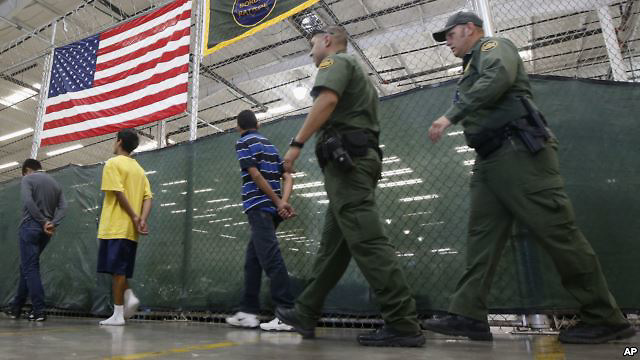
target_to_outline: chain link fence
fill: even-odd
[[[249,233],[245,215],[241,213],[239,168],[233,150],[238,134],[232,131],[136,156],[146,170],[154,192],[154,208],[151,219],[152,235],[141,239],[133,287],[143,301],[143,317],[167,317],[176,312],[190,319],[213,319],[236,308],[241,293],[243,256]],[[447,309],[448,298],[464,268],[466,224],[468,205],[467,187],[473,156],[465,150],[462,136],[454,129],[439,146],[426,144],[424,119],[443,112],[453,87],[452,83],[385,98],[382,102],[382,142],[385,151],[383,176],[377,193],[381,216],[414,293],[422,317]],[[628,287],[640,270],[633,260],[636,245],[628,241],[638,229],[633,214],[640,210],[631,190],[635,185],[632,169],[638,169],[638,161],[617,156],[619,149],[587,148],[591,142],[606,143],[615,139],[620,147],[632,148],[638,131],[634,121],[622,108],[584,109],[581,103],[572,103],[570,110],[564,102],[579,94],[593,100],[605,90],[615,99],[629,90],[626,86],[593,84],[559,80],[535,79],[534,90],[564,145],[561,154],[570,195],[585,195],[574,197],[579,222],[597,250],[614,294],[628,312],[638,311],[637,290]],[[49,304],[58,308],[97,314],[107,312],[110,302],[109,276],[94,274],[97,249],[96,230],[102,195],[98,189],[102,166],[70,166],[51,173],[63,184],[70,206],[67,218],[41,259]],[[574,312],[577,305],[562,289],[549,259],[537,248],[523,228],[515,227],[488,300],[493,312],[512,314],[561,314]],[[292,202],[300,215],[277,229],[283,254],[294,283],[294,292],[299,292],[308,277],[320,237],[322,221],[318,221],[328,205],[313,152],[306,150],[301,157]],[[353,263],[340,283],[327,299],[325,323],[345,326],[357,320],[357,326],[373,326],[378,323],[375,301],[364,279]],[[6,250],[2,263],[0,291],[4,305],[8,302],[17,282],[17,244],[15,236],[20,217],[17,180],[3,184],[1,189],[2,245]],[[304,117],[290,116],[263,126],[261,131],[283,150]],[[582,120],[600,116],[607,112],[621,120],[618,128],[593,135],[598,123]],[[491,317],[494,325],[522,324],[523,316]],[[582,158],[600,158],[607,166],[577,167]],[[265,311],[271,310],[266,279],[262,296]],[[560,98],[548,90],[560,90],[566,97]],[[574,111],[578,116],[566,116]]]
[[[314,28],[335,24],[343,25],[350,34],[349,51],[358,57],[383,99],[381,111],[383,158],[383,175],[378,192],[381,216],[416,296],[421,317],[447,309],[448,298],[463,270],[468,209],[468,182],[474,157],[457,128],[449,132],[443,145],[428,145],[426,135],[429,123],[447,109],[462,63],[444,46],[435,43],[431,36],[454,11],[477,9],[479,1],[409,0],[325,0],[292,17],[203,58],[200,69],[198,141],[190,144],[188,113],[168,120],[163,131],[158,123],[140,128],[142,152],[157,149],[160,138],[167,140],[167,149],[140,154],[137,159],[147,171],[155,195],[151,235],[141,240],[133,286],[139,293],[148,316],[182,313],[188,318],[210,318],[231,311],[238,303],[242,287],[242,267],[249,226],[240,206],[240,174],[234,151],[236,113],[249,107],[258,113],[263,132],[283,153],[312,103],[309,93],[316,71],[309,57],[308,35]],[[627,242],[636,230],[630,217],[613,220],[607,210],[638,209],[624,194],[637,166],[616,158],[617,151],[632,149],[638,130],[626,113],[618,111],[620,130],[602,133],[595,127],[597,116],[612,116],[612,107],[580,113],[594,123],[586,128],[559,103],[558,94],[574,108],[603,101],[597,94],[605,88],[586,83],[535,79],[534,90],[543,107],[564,144],[561,153],[571,195],[576,196],[579,221],[600,255],[614,293],[628,312],[637,311],[640,305],[626,288],[640,271],[630,258],[626,265],[615,258],[633,251]],[[489,0],[491,18],[486,20],[496,35],[510,38],[517,45],[530,73],[586,79],[637,81],[638,63],[636,50],[638,1],[565,1]],[[49,303],[60,310],[103,314],[109,303],[109,278],[95,275],[96,233],[101,201],[99,189],[101,165],[63,168],[55,173],[73,202],[64,225],[41,259]],[[526,230],[515,228],[488,301],[495,312],[511,314],[560,314],[573,312],[577,307],[562,290],[549,262],[530,241]],[[304,287],[319,241],[323,214],[328,202],[314,155],[306,148],[295,179],[293,204],[300,216],[282,224],[277,233],[297,293]],[[41,76],[46,45],[51,30],[47,26],[2,48],[0,72],[12,91],[26,88],[5,77],[33,85],[31,97],[7,104],[0,111],[21,112],[35,120],[36,80]],[[117,11],[99,1],[89,1],[64,16],[67,30],[58,21],[57,45],[75,41],[166,2],[142,1],[110,1]],[[352,265],[326,303],[326,321],[340,325],[345,316],[367,326],[378,323],[375,302],[361,273]],[[19,216],[16,179],[0,185],[3,207],[1,240],[8,252],[3,255],[0,300],[6,304],[15,284],[17,266],[15,237]],[[77,141],[84,147],[55,156],[48,153],[71,144],[41,149],[39,157],[48,170],[72,163],[87,165],[110,158],[113,135]],[[30,153],[32,134],[0,142],[0,164],[24,160]],[[632,113],[633,102],[620,85],[610,86],[608,100]],[[604,152],[610,168],[596,167],[591,176],[573,162],[604,158],[595,152]],[[526,325],[526,320],[520,315],[491,318],[496,325]],[[603,208],[588,199],[595,194],[598,199],[619,199],[619,205]],[[15,166],[0,170],[1,179],[6,180],[20,176]],[[603,240],[613,236],[618,250],[610,252]],[[576,152],[573,147],[588,148],[593,143],[602,145],[591,152]],[[610,188],[601,188],[601,176],[613,182]],[[618,227],[611,235],[603,235],[615,220]],[[268,291],[264,289],[265,310],[270,309]],[[620,59],[614,60],[616,43]]]
[[[579,78],[625,81],[636,81],[638,74],[638,55],[636,50],[638,38],[637,22],[640,5],[637,1],[581,1],[577,0],[559,1],[544,1],[510,0],[508,1],[490,1],[496,35],[510,38],[521,50],[520,54],[525,62],[530,73],[548,75],[556,75]]]

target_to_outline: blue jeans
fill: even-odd
[[[261,283],[262,271],[264,271],[271,282],[270,290],[272,299],[276,306],[292,307],[294,298],[291,292],[288,272],[281,254],[275,231],[280,221],[277,216],[266,211],[257,209],[247,211],[248,220],[251,231],[251,237],[246,250],[244,273],[245,289],[240,311],[256,314],[260,312],[260,302],[259,298]]]
[[[40,255],[50,240],[49,236],[45,234],[42,225],[32,219],[22,223],[19,229],[20,261],[20,279],[17,293],[11,306],[15,309],[20,309],[24,304],[29,294],[30,296],[34,312],[43,312],[45,308],[44,295],[44,291],[40,275],[40,266],[39,259]]]

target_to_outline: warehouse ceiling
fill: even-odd
[[[350,51],[358,57],[382,97],[457,78],[461,71],[460,63],[444,45],[434,43],[430,33],[442,27],[447,17],[457,11],[474,9],[477,1],[447,0],[326,0],[297,15],[203,58],[200,68],[198,104],[198,137],[225,131],[235,126],[234,117],[241,110],[251,108],[258,112],[261,121],[266,122],[288,115],[306,112],[312,103],[308,94],[315,72],[308,55],[309,49],[308,34],[314,28],[329,24],[342,24],[350,35]],[[50,53],[52,37],[56,47],[64,45],[94,34],[167,3],[163,1],[137,0],[0,0],[0,182],[19,176],[19,163],[30,156],[46,57]],[[490,0],[492,26],[496,35],[509,38],[517,45],[529,71],[538,74],[609,80],[622,75],[625,81],[637,81],[640,76],[638,17],[640,1],[574,0]],[[85,165],[104,161],[111,156],[113,134],[40,148],[38,156],[48,170],[72,163]],[[165,133],[168,146],[189,140],[190,115],[186,113],[167,120]],[[157,148],[161,126],[152,124],[137,128],[143,138],[141,151]],[[612,44],[617,44],[619,59],[615,64],[610,61]],[[607,28],[604,14],[608,14],[611,28]],[[57,153],[70,146],[76,150]]]

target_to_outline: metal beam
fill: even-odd
[[[212,123],[199,119],[200,123],[197,127],[200,128],[211,127],[217,130],[217,131],[224,132],[224,130],[214,125],[221,124],[231,121],[236,120],[236,116],[230,116],[223,119],[216,121]],[[167,133],[167,137],[176,135],[181,134],[189,130],[189,126],[183,126],[175,130]]]
[[[539,0],[511,0],[509,1],[492,1],[492,9],[493,18],[496,23],[502,23],[506,20],[514,20],[522,18],[529,18],[533,16],[538,17],[553,17],[563,13],[573,13],[581,11],[592,11],[597,7],[610,5],[620,1],[618,0],[600,0],[578,1],[554,1],[552,7],[546,3]],[[514,14],[514,9],[523,9],[519,11]]]
[[[585,47],[587,43],[587,37],[585,32],[581,37],[581,41],[580,42],[578,52],[579,50],[578,57],[577,55],[575,66],[576,64],[576,77],[580,68],[580,64],[584,54]],[[586,29],[589,23],[591,22],[592,12],[588,12],[582,16],[582,24],[583,24],[582,28]]]
[[[249,94],[241,89],[231,82],[219,75],[215,72],[202,65],[201,70],[204,74],[208,76],[214,80],[222,84],[226,87],[232,90],[253,103],[257,107],[262,111],[266,111],[267,107],[259,101]],[[202,101],[205,99],[199,99]]]
[[[621,43],[621,48],[623,52],[630,52],[630,39],[631,37],[638,27],[640,18],[638,14],[640,7],[640,0],[628,0],[625,8],[622,14],[618,33],[618,37]],[[629,67],[631,71],[629,76],[629,80],[636,81],[637,77],[635,74],[637,63],[634,63],[633,59],[629,57]]]
[[[640,9],[640,1],[636,0],[629,0],[626,5],[626,7],[622,15],[618,33],[618,36],[622,45],[623,49],[627,46],[627,42],[631,37],[638,26],[640,17],[637,13]]]
[[[65,15],[60,11],[53,6],[41,0],[33,0],[34,2],[35,3],[45,8],[56,15],[61,16]]]
[[[484,32],[486,36],[490,37],[494,36],[494,21],[493,17],[491,13],[491,7],[488,0],[474,0],[474,6],[476,11],[483,21],[483,26]]]
[[[113,17],[113,13],[100,7],[96,5],[93,5],[93,8],[103,14],[110,17]],[[86,3],[90,0],[82,0]],[[92,2],[95,0],[91,0]]]
[[[35,30],[33,34],[28,35],[18,41],[11,42],[8,46],[0,49],[0,55],[1,55],[22,44],[28,40],[32,37],[41,33],[53,25],[53,23],[66,19],[69,16],[76,13],[80,10],[94,2],[96,0],[85,0],[85,2],[74,9],[68,12],[63,16],[59,17],[50,23],[42,26],[36,30]],[[34,59],[47,55],[44,53],[34,57]],[[17,66],[21,66],[19,65],[12,65],[12,67]],[[4,73],[7,69],[2,70]],[[23,64],[26,62],[22,62],[19,64]]]
[[[39,93],[40,89],[36,88],[29,84],[15,78],[8,75],[0,74],[0,79],[2,79],[10,82],[30,90],[36,93]]]
[[[369,20],[376,17],[388,15],[397,12],[420,6],[425,5],[429,3],[433,3],[440,0],[413,0],[402,3],[386,8],[374,12],[369,15],[361,16],[344,21],[340,24],[344,25],[342,26]]]
[[[439,29],[451,13],[444,13],[431,18],[428,23],[417,21],[399,26],[385,32],[378,31],[367,34],[361,37],[357,37],[358,43],[362,49],[380,46],[406,39],[407,34],[429,33]],[[517,8],[522,8],[518,2],[524,1],[528,10],[522,17],[529,19],[533,16],[544,19],[550,16],[556,18],[559,12],[566,12],[570,14],[593,10],[591,3],[569,4],[565,2],[560,2],[552,9],[543,6],[536,0],[519,0],[492,4],[494,17],[497,21],[501,22],[514,17],[512,10],[517,4]],[[281,62],[275,62],[256,69],[248,73],[241,73],[231,76],[230,80],[235,84],[241,84],[258,78],[307,66],[311,66],[307,54],[296,56]],[[226,87],[221,84],[215,83],[200,90],[201,101],[205,101]],[[231,62],[248,57],[248,55],[241,55],[221,61],[209,66],[212,69],[223,66]],[[432,2],[433,1],[410,1],[404,4],[398,5],[398,9],[405,9]],[[536,43],[520,50],[536,49],[552,44]],[[371,19],[365,16],[343,22],[343,24],[349,24]],[[599,29],[594,32],[579,33],[585,36],[593,35],[599,33]],[[386,10],[380,10],[370,16],[382,16]],[[283,43],[299,40],[301,36],[290,39],[284,39]],[[612,3],[612,0],[592,0],[601,3]],[[265,46],[262,51],[267,51],[271,46]],[[575,35],[570,36],[575,40]],[[562,41],[568,40],[563,37]],[[500,29],[504,31],[509,29]]]
[[[410,69],[403,56],[399,55],[396,59],[398,63],[404,70],[407,75],[411,76],[413,75]],[[359,0],[360,4],[364,8],[366,15],[371,15],[371,12],[364,0]],[[383,27],[381,26],[376,17],[372,17],[372,20],[376,26],[376,30],[381,31]],[[395,44],[391,43],[388,46],[392,53],[397,53],[399,52]],[[411,77],[411,82],[415,84],[415,81]],[[418,7],[420,10],[421,8],[419,5]]]
[[[23,66],[30,66],[34,63],[40,58],[47,55],[48,54],[44,53],[33,57],[28,59],[12,65],[0,70],[0,74],[4,74],[10,71]]]
[[[354,50],[369,69],[371,70],[378,81],[378,84],[383,84],[384,81],[373,64],[371,62],[357,42],[345,29],[347,36],[348,41],[351,45]],[[327,14],[335,25],[341,25],[340,20],[330,7],[324,0],[320,0],[320,4],[322,8]],[[378,87],[382,94],[386,95],[382,88]],[[325,23],[329,23],[329,21],[325,21]],[[319,14],[321,18],[323,17]]]
[[[130,15],[125,12],[121,9],[109,1],[107,0],[98,0],[99,3],[105,6],[112,12],[120,17],[120,20],[124,20],[130,17]]]
[[[0,15],[0,19],[28,35],[33,36],[46,43],[49,44],[49,40],[46,39],[41,36],[37,33],[36,34],[36,30],[18,20],[10,20]]]
[[[200,122],[200,124],[211,128],[215,130],[217,131],[215,132],[222,132],[223,130],[216,126],[212,124],[198,116],[196,116],[197,123],[198,122]],[[189,116],[193,116],[191,112],[187,112],[188,117]],[[200,128],[203,126],[197,125],[198,128]]]
[[[434,18],[436,21],[426,24],[418,21],[394,28],[392,31],[379,31],[367,34],[358,38],[359,46],[364,49],[375,47],[392,43],[396,41],[406,39],[407,34],[416,33],[430,32],[438,30],[442,25],[448,14],[444,14]],[[239,84],[257,79],[263,77],[308,66],[312,66],[307,53],[293,57],[291,57],[284,61],[272,63],[248,72],[242,72],[230,79],[235,84]],[[201,96],[201,101],[205,101],[221,90],[225,88],[222,84],[214,84],[200,90]],[[211,69],[210,65],[207,69]]]
[[[378,31],[369,33],[357,39],[362,49],[373,47],[378,47],[406,39],[406,34],[429,33],[438,30],[450,14],[446,13],[432,18],[428,24],[418,21],[399,26],[390,31],[382,32]],[[278,73],[292,70],[311,65],[309,61],[308,55],[304,54],[289,58],[282,62],[275,62],[247,72],[238,73],[230,78],[235,84],[240,84],[266,76],[270,76]],[[600,29],[587,30],[582,28],[552,35],[547,39],[540,38],[533,43],[520,48],[519,50],[533,50],[576,39],[576,36],[592,36],[600,34]],[[206,101],[225,87],[217,83],[200,89],[201,101]],[[576,6],[570,7],[571,14],[579,13],[588,8],[583,4]],[[542,16],[543,10],[538,6],[534,16]],[[545,22],[546,18],[542,17],[540,23]],[[391,79],[392,83],[401,79]],[[527,24],[534,25],[529,23],[531,18],[529,16]],[[556,17],[558,13],[553,14],[547,14]],[[557,4],[563,6],[567,4]],[[509,29],[500,29],[504,31]],[[235,58],[243,58],[239,56]]]
[[[33,0],[35,3],[45,8],[54,14],[58,16],[63,17],[65,18],[64,21],[68,21],[71,24],[82,30],[85,30],[81,25],[74,21],[70,19],[66,19],[65,15],[65,13],[54,6],[49,4],[42,0]]]
[[[619,41],[610,11],[609,6],[602,6],[597,9],[598,16],[600,21],[603,36],[610,62],[613,78],[615,81],[628,81],[628,78],[626,68],[626,64],[624,63]]]

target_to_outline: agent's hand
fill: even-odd
[[[293,173],[295,172],[294,168],[294,164],[295,162],[298,158],[300,154],[300,148],[291,146],[288,150],[285,155],[283,159],[284,165],[284,171],[286,172]]]
[[[46,235],[50,237],[54,235],[56,228],[55,226],[52,222],[48,221],[47,220],[43,226],[43,231],[44,231]]]
[[[433,122],[429,130],[428,134],[430,139],[433,143],[437,143],[441,138],[444,132],[444,130],[448,128],[451,124],[450,120],[444,116],[442,116]]]

